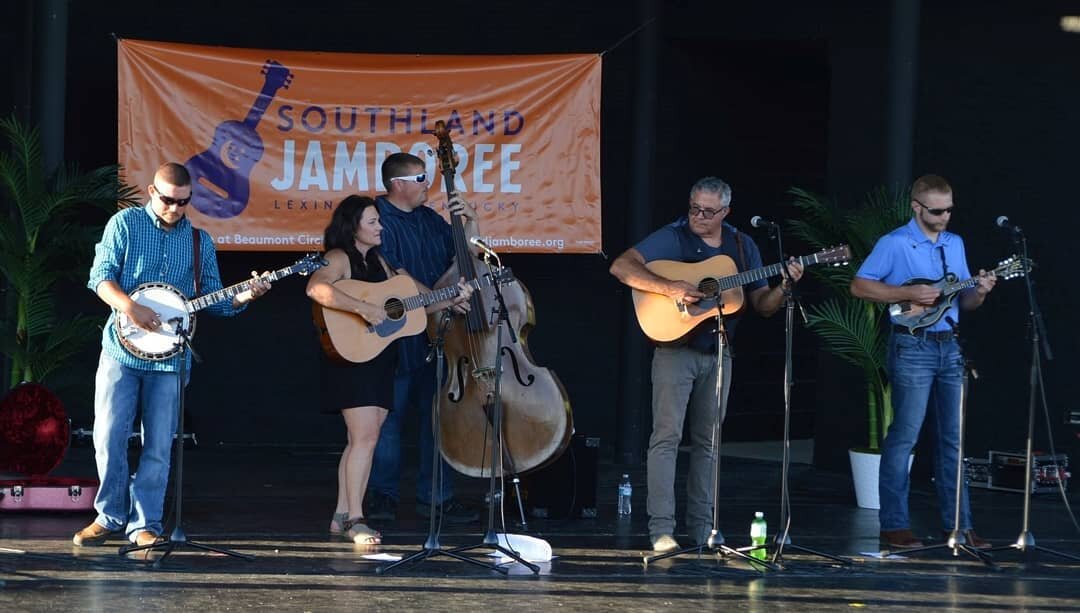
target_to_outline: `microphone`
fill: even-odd
[[[1022,230],[1019,226],[1012,223],[1007,216],[1002,215],[996,218],[995,225],[998,227],[1009,231],[1016,234],[1021,234]]]
[[[498,262],[499,258],[495,251],[488,246],[483,240],[475,236],[470,238],[468,242],[478,248],[488,256],[495,258]]]
[[[768,220],[760,216],[753,216],[750,221],[751,225],[756,228],[774,228],[779,227],[779,224]]]

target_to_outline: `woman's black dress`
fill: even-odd
[[[364,406],[376,406],[392,411],[394,398],[394,375],[398,359],[398,344],[396,340],[369,362],[355,363],[332,360],[320,350],[322,413],[339,413],[342,409]],[[377,249],[371,249],[365,263],[359,263],[359,253],[349,253],[352,279],[369,282],[385,281],[388,276],[375,253]]]

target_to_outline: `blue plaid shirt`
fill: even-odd
[[[193,297],[194,291],[193,226],[186,216],[171,230],[163,226],[149,203],[141,208],[133,207],[117,212],[107,223],[100,242],[95,246],[95,255],[87,287],[96,293],[98,285],[105,281],[115,281],[123,291],[130,293],[139,285],[150,282],[171,284],[186,296]],[[176,357],[166,360],[154,361],[138,358],[124,349],[117,338],[114,321],[117,315],[112,312],[102,333],[102,350],[124,366],[142,370],[173,372],[178,371],[179,361]],[[203,295],[222,289],[213,238],[206,231],[200,231],[201,269],[200,291]],[[234,309],[229,299],[202,310],[218,316],[232,316],[245,308]]]

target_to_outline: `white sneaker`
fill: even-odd
[[[678,543],[671,534],[664,534],[652,538],[651,540],[654,552],[660,553],[664,553],[676,550],[680,547]]]

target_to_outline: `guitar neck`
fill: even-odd
[[[746,271],[726,277],[718,279],[718,283],[720,291],[724,291],[738,287],[757,281],[769,278],[783,274],[782,269],[783,263],[777,263],[771,265]],[[803,266],[807,266],[819,263],[817,254],[798,257],[794,259]]]
[[[244,121],[247,126],[254,128],[259,122],[276,94],[277,88],[267,83],[260,92]]]
[[[232,299],[237,295],[251,288],[256,279],[252,278],[211,293],[189,300],[189,312],[195,312],[203,309],[228,299]],[[300,268],[300,264],[296,264],[262,275],[260,279],[276,281],[295,273]]]
[[[458,286],[454,284],[425,293],[420,294],[403,299],[406,311],[428,306],[449,300],[458,296],[460,292]],[[488,276],[476,278],[465,283],[476,290],[491,284]]]

